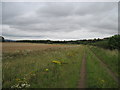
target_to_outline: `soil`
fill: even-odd
[[[82,64],[80,74],[80,79],[79,83],[78,88],[85,88],[86,80],[86,55],[84,55],[82,62]]]

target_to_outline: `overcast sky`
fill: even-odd
[[[103,2],[105,3],[99,2],[83,2],[85,3],[79,2],[75,3],[71,2],[56,2],[58,3],[50,2],[45,3],[41,2],[35,2],[37,3],[31,2],[13,2],[7,3],[9,2],[5,2],[3,3],[2,4],[2,34],[5,38],[18,40],[21,39],[41,39],[60,40],[73,40],[97,38],[102,38],[106,37],[111,36],[118,33],[118,3],[116,2]],[[0,6],[1,8],[1,3]]]

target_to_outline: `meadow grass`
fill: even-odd
[[[120,72],[118,72],[118,65],[119,67],[118,62],[118,50],[110,50],[96,47],[92,47],[90,48],[102,61],[106,64],[107,64],[110,69],[118,76],[119,75],[120,77]]]
[[[87,73],[86,86],[89,88],[117,88],[117,84],[110,75],[106,72],[106,68],[102,66],[101,65],[97,59],[98,59],[93,53],[93,52],[105,62],[112,70],[113,71],[117,73],[118,63],[118,55],[118,51],[114,50],[114,51],[103,49],[100,48],[81,45],[58,45],[52,44],[54,45],[45,44],[41,44],[21,43],[4,43],[3,45],[2,60],[2,80],[3,88],[77,88],[80,78],[81,63],[85,52],[87,56],[86,55],[87,67]]]
[[[25,50],[9,53],[11,52],[4,52],[3,55],[3,68],[2,66],[3,72],[3,88],[19,87],[21,84],[23,87],[24,88],[26,84],[26,87],[31,88],[60,88],[58,87],[65,88],[73,88],[77,87],[78,82],[80,78],[80,74],[81,62],[83,55],[84,50],[84,46],[70,47],[64,46],[66,47],[52,47],[42,50]],[[60,63],[61,64],[56,64],[51,62],[53,61],[59,61]]]
[[[88,48],[87,53],[87,80],[86,84],[87,82],[87,87],[90,88],[118,88],[118,85],[108,73],[107,74],[106,68],[101,65],[97,59],[98,59]]]

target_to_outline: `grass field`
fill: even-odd
[[[96,47],[92,47],[91,50],[95,53],[96,53],[97,56],[102,60],[104,60],[102,61],[108,65],[108,69],[109,68],[116,74],[118,75],[116,76],[120,75],[120,72],[118,72],[118,51],[116,50],[110,51],[112,50],[107,50],[100,48]]]
[[[87,57],[87,87],[90,88],[113,88],[118,87],[117,84],[113,79],[107,72],[105,67],[101,65],[100,64],[98,60],[97,61],[98,58],[94,56],[94,55],[88,48],[87,53],[89,53]]]
[[[116,80],[114,80],[113,76],[106,70],[110,68],[111,72],[114,72],[115,75],[119,76],[118,69],[118,51],[116,50],[112,51],[99,48],[81,45],[73,45],[47,44],[41,44],[21,43],[3,43],[2,46],[3,45],[2,50],[3,48],[2,55],[2,80],[3,88],[77,88],[81,78],[81,69],[83,57],[85,54],[86,58],[86,79],[84,79],[86,83],[85,84],[86,88],[112,88],[110,87],[117,88],[118,86]],[[103,66],[99,61],[99,59],[106,64],[107,67]]]

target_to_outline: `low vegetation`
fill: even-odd
[[[96,59],[99,59],[95,56],[94,55],[88,48],[87,53],[87,87],[90,88],[114,88],[118,87],[118,83],[114,81],[112,77],[108,74],[104,66],[100,65],[99,61]]]
[[[72,46],[67,46],[69,47],[64,47],[50,48],[43,50],[44,51],[38,50],[39,51],[34,50],[30,52],[27,53],[23,51],[24,52],[21,52],[13,53],[9,55],[10,52],[4,53],[3,56],[3,88],[9,87],[14,88],[40,88],[61,87],[68,88],[66,87],[73,88],[77,87],[79,78],[81,62],[84,50],[84,47],[82,46],[77,47],[79,46],[74,47]]]
[[[111,69],[113,72],[117,74],[118,77],[120,74],[120,72],[118,72],[118,65],[119,67],[118,63],[119,65],[118,61],[119,63],[118,58],[118,50],[110,50],[106,49],[108,50],[102,48],[94,47],[89,48],[91,49],[91,51],[95,53],[98,57],[100,59],[106,64],[107,64],[107,67]],[[118,76],[118,74],[119,74],[119,75]]]
[[[86,62],[87,60],[86,69],[87,74],[86,77],[86,87],[89,88],[116,88],[118,87],[118,83],[111,76],[107,71],[105,67],[100,64],[98,60],[99,59],[107,65],[107,69],[108,67],[118,78],[120,74],[120,72],[118,72],[118,51],[117,49],[113,49],[111,50],[89,45],[76,45],[68,44],[70,45],[62,44],[45,44],[25,43],[7,43],[5,42],[1,45],[3,45],[2,60],[2,82],[3,88],[77,88],[78,86],[79,81],[81,78],[80,69],[81,71],[81,65],[83,58],[84,55],[86,55]]]

